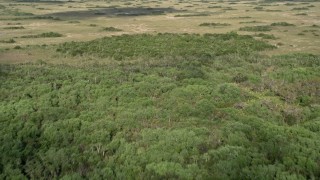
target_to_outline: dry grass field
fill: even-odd
[[[295,2],[267,3],[251,1],[229,2],[199,1],[94,1],[24,2],[1,1],[0,18],[0,62],[13,62],[26,61],[30,59],[41,59],[49,58],[46,52],[41,55],[44,51],[38,51],[34,48],[28,48],[27,52],[23,50],[11,50],[15,47],[19,46],[24,48],[30,46],[55,44],[72,41],[86,41],[107,36],[126,34],[148,33],[152,34],[169,32],[174,33],[225,33],[233,31],[239,34],[248,34],[254,36],[278,47],[276,50],[266,52],[269,55],[302,52],[320,54],[320,2],[313,2],[307,3]],[[271,26],[271,31],[242,31],[238,29],[246,26]],[[43,37],[35,38],[30,36],[49,32],[61,33],[62,37]],[[272,26],[271,23],[287,22],[290,26],[280,25]],[[203,23],[219,24],[213,26],[199,26]],[[105,30],[106,27],[114,27],[120,31]],[[259,36],[261,34],[274,35],[270,38]],[[219,27],[220,22],[228,25]]]

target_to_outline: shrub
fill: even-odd
[[[3,43],[13,43],[17,42],[13,39],[8,39],[10,40],[1,40],[0,42]]]
[[[240,22],[240,24],[244,24],[257,23],[262,23],[258,21],[247,21],[245,22]]]
[[[204,13],[197,13],[195,14],[180,14],[173,16],[176,17],[190,17],[205,16],[210,16],[210,14]]]
[[[294,15],[301,16],[307,16],[309,14],[305,13],[298,13]]]
[[[74,55],[81,55],[85,52],[89,54],[93,54],[102,57],[111,57],[118,59],[137,57],[185,57],[189,58],[196,57],[200,59],[209,59],[215,56],[236,53],[243,54],[247,54],[253,51],[258,51],[273,48],[274,47],[264,42],[256,40],[250,36],[243,36],[235,33],[221,34],[207,34],[203,35],[193,34],[173,34],[165,33],[167,34],[148,35],[150,34],[128,35],[124,35],[113,37],[107,37],[87,42],[74,42],[61,44],[57,50],[64,53],[68,53]]]
[[[252,32],[259,31],[270,31],[273,29],[269,26],[265,25],[263,26],[248,26],[242,27],[238,30],[243,31],[254,31]]]
[[[248,80],[248,77],[245,75],[241,73],[239,73],[232,78],[233,82],[239,83],[244,82]]]
[[[5,27],[2,29],[9,29],[13,30],[20,29],[26,29],[22,26],[13,26],[9,27]]]
[[[294,26],[296,25],[285,22],[275,22],[277,23],[272,23],[271,26]]]
[[[298,7],[296,8],[291,9],[293,10],[309,10],[309,8],[305,7]]]
[[[113,27],[106,27],[102,29],[105,31],[112,32],[118,32],[123,30]]]
[[[273,40],[277,39],[274,35],[270,34],[269,34],[260,33],[255,35],[256,37],[260,37],[264,39],[273,39]]]
[[[62,37],[63,35],[59,33],[53,32],[46,32],[48,33],[43,33],[36,35],[31,35],[21,36],[21,38],[47,38],[58,37]]]
[[[229,26],[232,24],[224,23],[203,23],[198,26],[207,26],[211,27],[222,26]]]
[[[222,6],[208,6],[208,8],[222,8]]]

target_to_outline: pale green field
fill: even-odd
[[[5,62],[15,62],[28,61],[31,59],[44,59],[49,58],[47,52],[30,48],[27,50],[11,50],[17,46],[26,47],[30,45],[56,44],[69,41],[86,41],[106,36],[141,33],[163,33],[167,32],[174,33],[226,33],[231,31],[235,31],[240,34],[248,34],[252,35],[260,33],[270,34],[274,35],[277,39],[263,39],[279,48],[267,52],[268,55],[298,52],[303,52],[320,54],[320,2],[300,3],[302,2],[282,3],[265,3],[248,1],[234,2],[210,2],[188,1],[184,2],[172,1],[154,1],[150,2],[140,1],[128,1],[124,2],[114,1],[107,2],[101,1],[67,2],[53,3],[43,2],[39,3],[33,2],[13,2],[1,0],[0,4],[2,8],[0,8],[0,61]],[[269,25],[276,22],[287,22],[295,26],[272,26],[272,31],[258,32],[239,31],[239,28],[246,26]],[[46,32],[56,32],[62,34],[62,37],[48,38],[21,38],[21,36],[41,34]],[[199,26],[202,23],[226,23],[230,26],[217,26],[213,27]],[[113,27],[123,30],[115,32],[104,31],[103,27]],[[40,16],[50,17],[56,19],[39,19],[25,18]],[[19,27],[23,25],[23,29],[6,29],[12,27]],[[15,43],[7,43],[10,39],[14,39]],[[33,13],[32,17],[27,14],[20,14],[23,13]],[[157,14],[159,11],[164,13]],[[295,11],[293,8],[299,8]]]

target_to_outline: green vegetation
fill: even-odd
[[[307,16],[309,14],[305,13],[298,13],[294,15],[303,16]]]
[[[22,26],[12,26],[8,27],[4,27],[3,29],[9,29],[13,30],[20,29],[26,29]]]
[[[117,60],[136,57],[157,58],[162,58],[167,56],[171,57],[198,58],[205,58],[209,59],[215,56],[237,53],[238,54],[249,54],[253,51],[258,51],[275,48],[274,47],[263,42],[254,40],[251,36],[243,36],[235,33],[223,34],[207,34],[203,35],[177,34],[172,34],[166,33],[164,34],[151,35],[147,34],[135,35],[132,36],[128,35],[124,35],[112,37],[108,37],[87,42],[80,42],[82,43],[75,42],[65,43],[60,46],[57,51],[75,56],[78,55],[84,55],[88,54],[100,57],[110,57]]]
[[[255,21],[250,21],[240,22],[240,24],[244,24],[257,23],[262,23],[259,21],[253,20]]]
[[[123,30],[113,27],[106,27],[102,29],[104,30],[102,31],[114,32],[118,32]]]
[[[80,21],[76,21],[74,20],[72,21],[68,21],[68,23],[75,24],[80,23]]]
[[[247,16],[239,16],[241,17],[237,17],[235,18],[244,19],[248,19],[253,17]]]
[[[271,26],[265,25],[261,26],[247,26],[239,28],[240,31],[254,31],[252,32],[259,31],[270,31],[272,30]]]
[[[46,179],[50,180],[151,179],[256,180],[320,180],[320,52],[319,3],[304,3],[299,0],[244,1],[180,0],[176,1],[146,0],[141,1],[115,0],[2,0],[0,7],[0,180]],[[294,7],[307,7],[311,10],[291,11]],[[2,28],[23,26],[27,29],[15,30]],[[296,17],[295,13],[305,13],[309,16]]]
[[[293,10],[309,10],[309,8],[307,7],[298,7],[296,8],[291,9]]]
[[[190,17],[205,16],[210,16],[210,14],[206,13],[196,13],[194,14],[180,14],[173,16],[176,17]]]
[[[86,58],[103,57],[90,60],[84,65],[78,64],[74,66],[49,64],[41,60],[35,63],[4,65],[0,66],[1,90],[0,97],[1,141],[0,146],[1,160],[0,179],[7,179],[133,179],[137,178],[146,179],[239,179],[271,179],[275,177],[286,179],[296,177],[313,179],[320,176],[319,166],[320,148],[320,95],[319,97],[320,56],[301,54],[271,57],[260,56],[254,53],[273,47],[248,36],[242,36],[233,33],[223,34],[192,35],[188,34],[128,35],[104,38],[88,42],[75,42],[62,44],[59,48],[60,52],[74,55],[89,54]]]
[[[230,10],[237,10],[237,9],[230,7],[226,7],[224,8],[222,9],[227,11]]]
[[[63,35],[59,33],[53,32],[45,32],[47,33],[43,33],[35,35],[29,35],[21,36],[21,38],[47,38],[58,37],[62,37]]]
[[[229,26],[232,24],[226,23],[203,23],[198,26],[203,26],[216,27],[219,26],[217,27],[221,26],[219,27],[224,26]]]
[[[22,49],[22,47],[18,45],[19,46],[16,46],[12,49]]]
[[[208,6],[208,8],[222,8],[222,6]]]
[[[28,17],[23,17],[7,18],[1,18],[0,20],[13,21],[28,20],[53,20],[60,21],[61,19],[57,17],[47,16],[32,16]]]
[[[265,12],[282,12],[282,10],[274,10],[266,9]]]
[[[13,39],[8,39],[10,40],[0,40],[0,43],[13,43],[17,42]]]
[[[264,9],[263,7],[259,6],[257,7],[252,8],[259,11],[260,11]]]
[[[259,34],[255,34],[256,37],[261,37],[263,39],[273,39],[273,40],[277,39],[274,35],[270,34],[260,33]]]
[[[275,22],[277,23],[272,23],[271,26],[294,26],[296,25],[285,22]]]

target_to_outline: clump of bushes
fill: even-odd
[[[271,26],[294,26],[296,25],[285,22],[275,22],[277,23],[272,23]]]
[[[0,42],[3,43],[13,43],[17,42],[13,39],[8,39],[10,40],[1,40]]]
[[[203,23],[198,26],[207,26],[211,27],[224,26],[229,26],[232,24],[224,23]]]
[[[176,17],[190,17],[205,16],[210,16],[210,14],[204,13],[197,13],[195,14],[180,14],[173,16]]]
[[[275,48],[275,47],[264,42],[256,40],[251,36],[245,36],[234,33],[222,34],[207,34],[203,35],[195,34],[175,34],[165,33],[167,34],[148,35],[150,34],[128,35],[124,35],[112,37],[107,37],[87,42],[73,42],[61,44],[57,50],[63,53],[66,53],[74,56],[78,55],[89,54],[96,55],[100,57],[111,57],[120,60],[125,58],[142,57],[152,58],[173,57],[184,57],[188,59],[197,57],[199,59],[209,59],[215,56],[237,53],[238,54],[245,54],[252,53],[252,51],[258,51]]]
[[[239,16],[241,17],[237,17],[235,18],[244,19],[248,19],[253,17],[247,16]]]
[[[80,23],[80,21],[76,21],[75,20],[71,21],[69,21],[67,22],[73,24]]]
[[[237,10],[237,9],[230,7],[227,7],[223,8],[223,10]]]
[[[21,36],[21,38],[47,38],[58,37],[62,37],[63,35],[59,33],[53,32],[46,32],[48,33],[43,33],[36,35],[31,35]]]
[[[240,22],[240,24],[244,24],[257,23],[262,23],[258,21],[253,20],[255,21],[250,21]]]
[[[258,10],[263,10],[263,7],[257,6],[259,7],[252,8]]]
[[[103,28],[104,31],[113,32],[118,32],[123,30],[121,29],[120,29],[113,27],[107,27]]]
[[[3,29],[9,29],[13,30],[20,29],[26,29],[22,26],[12,26],[8,27],[4,27]]]
[[[307,16],[309,14],[305,13],[298,13],[294,15],[301,16]]]
[[[261,33],[254,35],[257,37],[261,37],[263,39],[270,39],[274,40],[277,39],[274,35],[270,34]]]
[[[291,9],[293,10],[309,10],[309,8],[305,7],[298,7],[296,8]]]
[[[271,27],[267,25],[262,25],[264,26],[248,26],[242,27],[238,30],[243,31],[253,31],[251,32],[258,31],[271,31],[272,29]]]
[[[208,6],[208,8],[222,8],[222,6]]]

